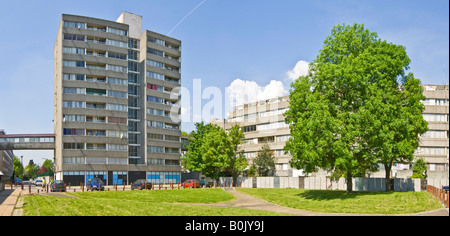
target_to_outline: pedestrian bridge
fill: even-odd
[[[55,149],[55,134],[10,134],[6,135],[0,135],[0,150],[50,150]]]

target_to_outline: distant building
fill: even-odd
[[[219,119],[213,120],[210,122],[226,129],[230,129],[234,124],[238,124],[244,129],[245,139],[246,143],[240,146],[249,162],[249,167],[264,143],[268,143],[277,158],[276,167],[276,176],[297,176],[302,175],[302,171],[291,168],[289,164],[291,156],[284,154],[283,149],[287,140],[290,138],[290,130],[287,124],[285,124],[283,113],[288,110],[289,105],[287,96],[251,103],[235,107],[233,111],[228,113],[226,119]],[[422,135],[421,134],[419,147],[416,151],[415,156],[423,157],[428,164],[428,176],[439,178],[448,178],[449,168],[449,85],[423,85],[426,100],[422,101],[425,106],[425,110],[423,114],[424,119],[428,122],[429,131]],[[393,176],[406,177],[412,175],[412,167],[410,164],[396,163],[393,169]],[[384,177],[383,170],[379,173],[372,174],[372,176]]]
[[[5,182],[10,180],[13,176],[14,170],[14,154],[12,150],[0,150],[1,151],[0,162],[0,191],[4,190],[5,186]],[[4,130],[0,130],[0,135],[6,135],[5,131]]]

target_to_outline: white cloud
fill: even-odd
[[[226,93],[228,100],[230,106],[236,106],[244,104],[268,99],[287,95],[288,91],[284,87],[283,83],[280,81],[272,80],[268,85],[264,86],[260,86],[257,82],[253,81],[244,80],[236,79],[226,88]]]
[[[307,61],[301,60],[297,62],[297,63],[293,69],[288,71],[287,74],[288,78],[293,81],[297,79],[301,76],[304,76],[308,74],[309,67],[309,63]]]

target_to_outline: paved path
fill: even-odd
[[[22,190],[19,188],[17,189],[6,189],[0,192],[0,216],[11,216],[18,198]]]

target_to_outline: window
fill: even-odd
[[[127,118],[113,117],[108,117],[108,123],[119,124],[127,124]]]
[[[167,116],[165,112],[165,111],[157,109],[152,108],[148,108],[147,110],[147,114],[161,116]]]
[[[85,79],[85,75],[79,74],[63,74],[63,80],[69,80],[84,81]]]
[[[132,61],[128,61],[128,70],[131,71],[135,72],[139,72],[139,66],[137,65],[140,65],[136,62]]]
[[[436,122],[448,122],[448,114],[423,114],[423,118],[427,121]]]
[[[165,149],[165,153],[174,154],[180,154],[180,149],[178,148],[174,148],[166,147]]]
[[[85,62],[83,61],[68,61],[64,60],[63,62],[63,66],[66,67],[85,67]]]
[[[86,29],[86,23],[73,22],[69,21],[64,21],[63,26],[66,27],[75,28]]]
[[[110,110],[123,111],[127,111],[127,107],[126,105],[112,104],[108,104],[107,103],[106,108]]]
[[[243,128],[243,132],[249,132],[256,131],[256,125],[252,125],[250,126],[246,126]]]
[[[106,78],[102,77],[86,77],[86,81],[89,82],[105,83],[106,82]]]
[[[75,54],[79,54],[83,55],[86,54],[85,49],[83,48],[77,48],[63,47],[63,53]]]
[[[84,94],[86,93],[86,89],[84,88],[78,88],[64,87],[63,89],[63,93],[66,94]]]
[[[147,53],[153,54],[159,56],[164,57],[164,52],[151,48],[147,48]]]
[[[85,106],[85,102],[77,101],[63,101],[63,107],[68,108],[84,108]]]
[[[148,133],[147,136],[148,139],[159,140],[164,140],[164,135],[160,134],[158,134]]]
[[[425,133],[421,135],[421,137],[434,138],[448,138],[448,131],[444,131],[430,130]]]
[[[86,135],[89,136],[106,136],[106,131],[104,130],[86,130]]]
[[[156,79],[163,80],[165,79],[164,75],[158,73],[147,71],[147,77],[150,77]]]
[[[128,51],[128,59],[131,60],[139,60],[138,54],[137,51],[130,49]]]
[[[85,120],[86,120],[84,115],[63,115],[63,122],[85,122]]]
[[[149,42],[155,43],[159,45],[165,46],[165,41],[160,39],[155,38],[150,36],[148,36],[147,39],[148,43]]]
[[[120,72],[127,72],[127,67],[120,66],[116,65],[112,65],[108,64],[107,66],[107,70],[115,71]]]
[[[64,40],[70,40],[81,41],[85,41],[86,37],[83,35],[68,34],[64,34]]]
[[[165,140],[168,141],[174,141],[178,142],[180,141],[180,137],[179,136],[165,135]]]
[[[63,146],[64,149],[85,149],[85,144],[83,143],[64,143]]]
[[[160,128],[164,128],[165,126],[166,125],[162,122],[148,121],[147,122],[147,126],[149,127]]]
[[[86,145],[86,150],[106,150],[106,144],[89,143],[88,143]]]
[[[277,136],[276,138],[276,142],[287,142],[291,136],[289,135],[285,135],[283,136]]]
[[[127,36],[127,31],[125,30],[117,29],[109,27],[107,28],[107,32],[120,35]]]
[[[106,117],[92,116],[86,116],[86,122],[101,123],[105,123],[106,121]]]
[[[147,60],[147,65],[155,67],[162,68],[164,67],[164,64],[163,63],[151,60]]]
[[[147,84],[147,89],[160,91],[164,91],[164,87],[162,86],[157,85],[153,84]]]
[[[180,165],[180,161],[178,160],[167,160],[166,158],[165,163],[165,165]]]
[[[104,103],[93,103],[89,102],[91,103],[86,103],[86,108],[97,109],[104,109],[106,108],[106,104]]]
[[[424,101],[420,101],[425,105],[449,105],[449,100],[447,99],[425,99]]]
[[[110,58],[114,58],[118,59],[125,60],[127,59],[127,55],[125,54],[113,52],[108,52],[108,57]]]
[[[123,79],[116,78],[110,77],[108,77],[108,83],[111,84],[123,85],[127,85],[127,80]]]
[[[148,162],[149,165],[164,165],[164,159],[149,159]]]
[[[147,151],[148,152],[160,153],[164,153],[165,152],[165,148],[164,147],[152,146],[148,146]]]
[[[86,94],[89,95],[104,96],[106,96],[106,90],[100,89],[87,88],[86,90]]]
[[[123,138],[127,138],[128,136],[128,132],[118,131],[108,131],[107,134],[108,137],[114,137]]]
[[[63,129],[63,135],[68,135],[83,136],[85,135],[85,130],[83,129],[65,129],[67,128]]]
[[[108,150],[115,151],[128,151],[128,145],[124,145],[112,144],[108,144]]]
[[[85,162],[85,158],[83,157],[64,157],[63,159],[63,163],[66,164],[84,164]],[[63,174],[66,175],[66,172]]]
[[[108,45],[120,47],[126,48],[128,47],[128,43],[114,40],[108,39],[106,41],[107,46]]]
[[[151,96],[147,96],[147,101],[150,102],[159,103],[164,104],[164,99],[162,98],[155,97]]]
[[[125,92],[118,91],[108,90],[108,96],[115,97],[123,98],[127,98],[127,93]]]

